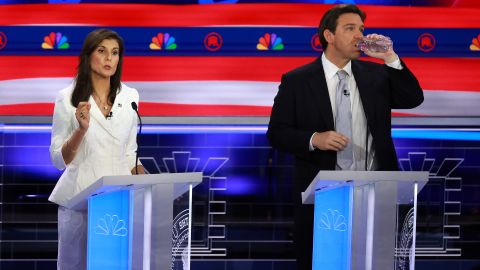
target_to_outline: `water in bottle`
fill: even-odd
[[[361,50],[364,51],[367,49],[372,52],[385,52],[389,50],[392,46],[393,44],[392,40],[388,37],[378,38],[368,38],[364,37],[362,40],[357,43],[357,47]]]

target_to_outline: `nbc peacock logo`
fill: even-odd
[[[473,38],[472,41],[472,43],[469,48],[470,48],[471,51],[480,51],[480,33],[478,36]]]
[[[54,33],[56,32],[51,32],[50,34],[44,37],[44,41],[41,46],[44,49],[68,49],[69,47],[68,38],[60,33],[61,32]]]
[[[282,50],[284,49],[284,45],[282,42],[282,38],[278,36],[274,33],[266,33],[261,37],[259,38],[259,42],[257,45],[257,50]]]
[[[168,33],[158,33],[156,36],[152,37],[152,41],[149,46],[151,50],[173,50],[177,49],[177,45],[175,42],[175,38]]]

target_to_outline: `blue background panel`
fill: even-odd
[[[182,151],[190,153],[190,159],[198,159],[197,171],[203,171],[208,162],[218,169],[213,177],[224,179],[224,184],[213,186],[226,188],[213,191],[215,201],[225,201],[226,214],[214,216],[215,225],[225,225],[225,238],[212,240],[212,248],[227,249],[226,255],[206,256],[193,256],[192,269],[208,269],[231,270],[240,268],[248,270],[294,270],[293,219],[292,187],[293,171],[293,159],[290,155],[271,149],[265,136],[266,126],[243,126],[242,131],[234,132],[230,126],[192,126],[145,125],[147,133],[142,135],[140,154],[142,158],[150,157],[150,163],[145,163],[149,170],[167,172],[167,165],[163,160],[175,157],[174,152]],[[477,179],[480,168],[480,141],[473,139],[480,129],[460,130],[453,128],[444,136],[429,136],[437,129],[429,128],[410,129],[395,127],[393,132],[396,149],[401,163],[417,168],[421,164],[432,164],[430,182],[419,194],[418,238],[416,244],[435,254],[417,256],[417,270],[435,269],[437,264],[447,270],[474,270],[480,266],[478,251],[480,247],[480,223],[477,217],[480,206],[480,184]],[[57,206],[46,201],[61,173],[51,165],[48,152],[50,131],[48,125],[3,125],[0,135],[4,140],[1,148],[0,189],[1,269],[18,269],[14,265],[25,266],[25,269],[56,269],[57,241]],[[209,221],[208,215],[195,216],[207,208],[208,197],[197,194],[196,199],[194,218],[200,224],[194,224],[193,239],[197,244],[204,243],[209,231],[203,225]],[[461,212],[458,216],[445,214],[445,202],[461,201]],[[457,224],[460,228],[460,239],[445,239],[446,227]],[[456,178],[460,178],[455,192],[444,188]],[[206,191],[210,180],[207,176],[196,191]],[[224,158],[228,160],[222,165],[208,160],[212,158]],[[446,164],[452,160],[460,163],[452,171]],[[177,161],[185,163],[185,156]],[[211,173],[216,168],[204,170]],[[26,160],[22,164],[22,154]]]
[[[310,27],[172,27],[110,27],[124,38],[126,50],[126,55],[135,56],[316,56],[320,53],[311,46],[312,37],[317,33],[317,26]],[[469,49],[470,43],[480,32],[475,28],[371,28],[366,27],[365,34],[378,33],[391,37],[394,42],[395,51],[403,57],[462,57],[479,58],[480,54]],[[61,55],[78,56],[86,35],[98,27],[74,26],[0,26],[0,31],[8,37],[8,45],[0,51],[0,55],[37,55],[50,56]],[[284,45],[284,50],[257,50],[258,39],[267,33],[274,33],[281,38]],[[42,44],[45,36],[48,36],[51,32],[58,33],[67,38],[69,45],[69,49],[42,49]],[[151,50],[149,46],[153,39],[159,33],[168,33],[175,39],[176,49]],[[204,44],[205,37],[212,32],[220,34],[224,43],[218,51],[208,51]],[[434,38],[429,41],[435,47],[431,48],[419,40],[423,34],[428,34]]]

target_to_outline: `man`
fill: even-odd
[[[297,265],[299,270],[311,269],[312,262],[313,208],[301,205],[301,192],[305,190],[320,170],[398,170],[397,158],[391,136],[391,109],[414,108],[423,102],[423,92],[416,78],[399,58],[392,48],[385,52],[364,51],[367,55],[383,60],[385,64],[380,64],[357,60],[361,53],[356,45],[363,37],[365,13],[354,5],[338,5],[327,11],[321,20],[318,31],[324,53],[313,62],[298,68],[283,75],[277,96],[275,98],[267,134],[272,147],[295,155],[294,189],[295,221],[294,239],[297,253]],[[382,35],[372,34],[367,38],[378,38]]]

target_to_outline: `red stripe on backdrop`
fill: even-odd
[[[56,77],[73,77],[76,73],[76,67],[78,64],[78,56],[0,56],[0,80],[23,79],[27,78]]]
[[[141,115],[146,116],[269,116],[271,112],[271,107],[267,106],[253,106],[231,105],[205,105],[175,104],[159,103],[141,102],[139,108]]]
[[[247,4],[225,5],[158,5],[136,4],[27,4],[23,5],[0,5],[0,25],[51,24],[73,24],[103,26],[160,26],[167,27],[176,26],[251,25],[317,26],[322,15],[332,5],[312,4]],[[366,27],[395,28],[480,28],[480,9],[470,8],[419,7],[377,6],[360,6],[368,13]]]
[[[271,107],[265,106],[251,106],[229,105],[200,105],[159,103],[145,102],[140,102],[139,106],[140,114],[143,116],[269,116],[271,111]],[[49,116],[53,114],[54,108],[54,102],[50,103],[36,103],[7,105],[0,105],[0,115],[10,115]]]
[[[177,81],[200,80],[225,80],[279,82],[282,74],[294,68],[310,62],[315,58],[309,57],[145,57],[125,57],[123,81]],[[429,90],[474,91],[480,91],[480,85],[475,78],[480,78],[480,58],[404,58],[406,65],[412,70],[419,80],[422,87]],[[74,76],[78,58],[73,56],[66,57],[62,56],[49,57],[43,56],[0,56],[0,80],[29,78],[70,77]]]
[[[48,116],[53,115],[54,109],[54,102],[50,103],[38,103],[22,104],[4,105],[0,105],[0,115],[5,116],[5,115],[12,116],[21,115],[21,116],[25,115],[32,116]]]
[[[272,108],[268,106],[250,106],[228,105],[206,105],[174,104],[162,103],[140,102],[139,108],[141,116],[269,116]],[[54,107],[54,103],[31,103],[29,104],[0,105],[0,116],[49,116],[53,115]],[[394,113],[391,116],[416,116],[412,114]]]

